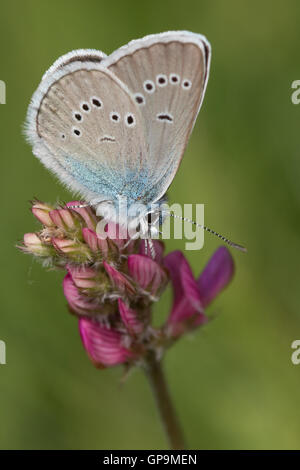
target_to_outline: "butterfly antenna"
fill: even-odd
[[[172,212],[170,212],[169,215],[175,218],[178,218],[186,222],[188,222],[216,236],[222,240],[224,242],[230,246],[243,252],[247,252],[247,248],[230,240],[217,232],[204,225],[202,225],[192,220],[185,217],[179,216],[175,214]]]

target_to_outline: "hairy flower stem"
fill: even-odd
[[[152,355],[147,358],[147,365],[145,369],[148,378],[155,398],[160,417],[166,433],[169,443],[171,449],[175,450],[186,449],[183,435],[168,389],[161,363]]]

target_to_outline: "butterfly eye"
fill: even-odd
[[[179,83],[180,81],[180,76],[176,74],[170,74],[170,78],[169,76],[170,83],[174,85]]]
[[[126,113],[125,119],[125,123],[127,127],[134,127],[136,123],[134,115],[130,113],[128,113],[127,115]]]
[[[182,88],[186,89],[190,89],[192,85],[191,81],[186,79],[184,79],[182,83]]]
[[[139,93],[137,93],[133,96],[135,96],[135,101],[140,105],[144,105],[145,103],[145,99],[143,95]]]
[[[168,84],[168,80],[166,75],[161,74],[156,77],[156,82],[159,87],[163,87],[167,85]]]
[[[150,80],[146,80],[143,85],[146,92],[152,94],[150,93],[154,93],[155,89],[155,87],[154,83]]]
[[[102,107],[102,103],[101,100],[97,97],[92,97],[91,100],[92,105],[97,108],[98,108]]]
[[[110,118],[112,122],[119,122],[120,120],[120,114],[114,111],[110,113]]]
[[[79,129],[75,128],[73,128],[73,133],[76,137],[80,137],[81,135],[81,131]]]
[[[90,112],[90,107],[88,103],[84,102],[81,104],[81,106],[82,110],[87,113]]]

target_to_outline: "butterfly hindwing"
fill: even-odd
[[[210,45],[203,36],[183,31],[184,32],[171,32],[148,36],[142,39],[134,41],[116,51],[103,60],[103,64],[125,83],[134,96],[143,116],[147,143],[148,147],[147,164],[151,169],[152,184],[155,189],[157,199],[164,194],[171,182],[177,170],[203,99],[208,78],[210,59]]]

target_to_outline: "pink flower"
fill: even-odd
[[[139,319],[138,318],[137,312],[131,309],[130,308],[120,297],[118,300],[118,306],[120,315],[123,322],[129,334],[136,335],[140,334],[144,330],[144,326],[143,322]]]
[[[50,213],[53,209],[53,207],[40,201],[33,201],[32,212],[35,217],[45,226],[50,227],[55,225],[53,221],[51,220]]]
[[[132,353],[122,345],[122,336],[120,332],[103,326],[91,319],[85,318],[81,318],[79,321],[79,329],[81,338],[84,346],[91,360],[99,367],[106,367],[121,364],[133,357],[133,353]]]
[[[80,292],[73,281],[70,271],[65,277],[63,281],[63,288],[64,294],[69,305],[71,311],[78,315],[86,315],[98,313],[101,313],[102,307],[100,303],[95,300],[91,300],[88,296]]]
[[[41,255],[47,251],[44,246],[38,234],[34,233],[26,233],[24,236],[24,243],[23,250],[29,252],[33,253],[37,255]]]
[[[234,272],[234,266],[232,257],[229,251],[226,247],[219,247],[209,261],[199,278],[195,280],[190,267],[183,254],[179,251],[175,251],[167,255],[164,260],[164,264],[168,268],[172,283],[174,299],[172,308],[168,319],[168,323],[172,336],[178,336],[187,328],[192,328],[207,322],[207,317],[205,314],[204,309],[226,286],[230,281]]]
[[[49,214],[50,218],[54,225],[62,229],[67,230],[75,230],[76,228],[76,220],[73,215],[69,210],[65,209],[56,209],[58,210],[53,210],[49,212]]]
[[[125,292],[133,294],[135,290],[133,285],[127,277],[127,276],[119,271],[112,265],[111,265],[104,261],[103,266],[111,281],[112,285],[116,287],[120,292],[125,293]]]
[[[129,273],[135,282],[143,289],[150,292],[154,297],[158,292],[158,291],[163,289],[167,282],[167,275],[163,267],[159,265],[156,261],[145,255],[133,254],[128,256],[128,269]]]

